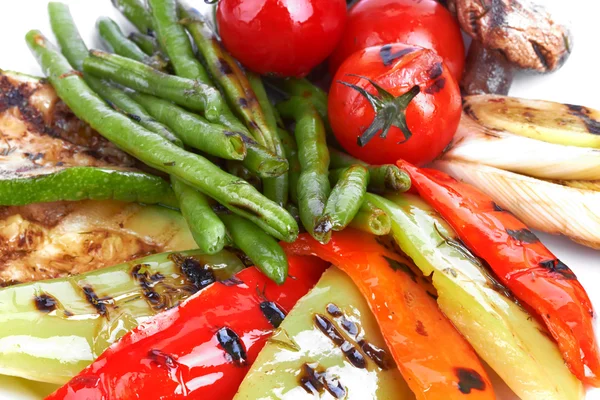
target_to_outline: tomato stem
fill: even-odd
[[[376,115],[371,124],[357,139],[358,146],[364,147],[380,131],[380,137],[385,139],[391,127],[394,126],[400,129],[403,134],[405,139],[398,144],[409,140],[412,134],[406,123],[406,109],[414,97],[420,93],[420,89],[418,85],[413,86],[409,91],[397,97],[394,96],[371,79],[358,75],[348,74],[348,76],[354,76],[368,81],[377,91],[377,95],[370,93],[365,89],[357,85],[342,81],[337,82],[359,92],[370,103],[374,110]]]

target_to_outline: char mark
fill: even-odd
[[[214,273],[212,269],[206,265],[202,265],[196,259],[189,257],[183,260],[179,266],[182,272],[187,278],[196,288],[198,290],[200,290],[217,281],[216,280]]]
[[[391,268],[395,271],[401,271],[407,274],[410,278],[412,280],[417,283],[417,276],[415,272],[406,264],[384,256],[383,257],[388,263]]]
[[[230,360],[238,367],[243,367],[247,365],[247,354],[243,344],[239,336],[231,329],[227,327],[223,327],[216,333],[216,337],[220,345],[227,354]]]
[[[427,94],[434,94],[438,93],[445,88],[446,80],[445,78],[440,78],[436,80],[423,91]]]
[[[34,297],[34,302],[36,309],[43,313],[49,313],[57,309],[58,301],[53,296],[43,293]]]
[[[298,378],[300,386],[308,393],[315,396],[318,396],[326,390],[336,399],[342,399],[346,397],[346,390],[342,385],[340,381],[334,377],[326,370],[323,372],[317,371],[318,365],[312,366],[306,363],[302,366],[302,370]]]
[[[443,71],[443,67],[441,62],[436,62],[431,68],[428,73],[429,73],[429,79],[434,80],[438,78],[442,75]]]
[[[582,120],[586,127],[589,133],[597,135],[600,135],[600,121],[597,120],[590,117],[591,111],[587,108],[582,106],[576,105],[567,104],[566,106],[570,109],[570,114]]]
[[[362,369],[366,368],[366,361],[363,355],[352,344],[347,341],[341,333],[328,318],[317,313],[314,318],[314,322],[318,329],[326,336],[337,346],[338,346],[351,364],[358,368]]]
[[[268,321],[274,328],[278,328],[281,324],[286,316],[286,313],[274,302],[268,301],[264,301],[260,303],[260,309],[262,313]]]
[[[532,244],[539,242],[539,238],[532,232],[528,229],[524,228],[524,229],[515,230],[507,229],[506,231],[510,237],[514,239],[523,243]]]
[[[220,72],[224,75],[228,75],[233,73],[233,71],[231,67],[227,61],[222,58],[219,58],[218,61],[218,68]]]
[[[174,357],[160,350],[156,349],[151,349],[148,353],[148,357],[155,363],[160,367],[168,370],[172,370],[178,367],[178,363]]]
[[[87,301],[91,305],[95,308],[99,315],[103,316],[107,316],[108,311],[107,304],[111,304],[113,298],[107,297],[100,298],[95,292],[91,285],[86,285],[81,288],[84,294]]]
[[[384,46],[380,49],[380,56],[385,67],[392,65],[392,64],[395,61],[402,58],[404,56],[417,50],[417,48],[406,48],[398,51],[394,53],[392,51],[392,45],[389,44]]]
[[[486,389],[486,385],[483,379],[480,374],[476,371],[471,369],[463,368],[456,368],[455,370],[458,380],[458,388],[460,392],[466,394],[470,394],[472,390],[476,390],[483,391]]]
[[[573,271],[565,264],[561,260],[557,259],[552,259],[554,260],[549,260],[540,262],[540,266],[554,273],[559,274],[565,279],[570,280],[577,279],[577,278]]]

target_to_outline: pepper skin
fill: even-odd
[[[443,315],[432,298],[420,284],[412,280],[414,273],[408,271],[410,262],[379,244],[374,236],[350,229],[335,233],[328,244],[322,245],[305,233],[300,235],[296,242],[283,245],[289,254],[316,255],[337,266],[351,277],[369,304],[398,368],[419,400],[494,399],[494,392],[486,373],[472,348]]]
[[[279,286],[272,282],[255,268],[246,269],[227,282],[211,285],[177,307],[160,314],[139,326],[102,354],[93,364],[47,399],[82,400],[184,399],[220,400],[232,398],[248,370],[262,348],[275,329],[260,303],[266,301],[273,302],[286,313],[290,311],[296,302],[312,288],[326,267],[326,263],[312,257],[289,257],[289,272],[294,278]]]
[[[539,315],[556,341],[571,371],[585,384],[600,386],[600,362],[598,349],[593,330],[593,311],[590,299],[573,272],[543,245],[539,240],[525,225],[509,212],[503,210],[489,197],[470,185],[459,182],[442,172],[428,169],[419,169],[404,161],[399,161],[398,166],[410,175],[414,187],[425,200],[437,210],[456,231],[463,242],[477,255],[487,262],[503,284],[526,306]]]

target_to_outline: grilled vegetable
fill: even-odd
[[[0,373],[34,380],[61,384],[66,382],[88,365],[108,347],[130,330],[149,317],[174,306],[204,287],[214,282],[216,278],[226,279],[243,268],[241,261],[231,253],[223,252],[213,256],[201,255],[198,250],[181,253],[165,253],[147,257],[112,267],[69,277],[14,286],[0,290]]]
[[[461,92],[463,95],[473,95],[490,94],[507,95],[512,84],[516,68],[514,68],[503,53],[497,50],[486,49],[479,41],[474,40],[469,47],[466,62],[464,74],[460,83]]]
[[[356,229],[373,234],[377,236],[388,235],[391,229],[391,221],[388,214],[365,199],[362,204],[358,212],[351,222],[349,226]]]
[[[491,95],[483,95],[481,96],[470,96],[466,98],[463,106],[466,113],[486,128],[499,130],[551,143],[582,147],[600,148],[600,112],[586,107],[539,100],[531,100]]]
[[[415,398],[399,373],[382,337],[374,317],[360,292],[348,276],[335,267],[331,267],[323,275],[316,286],[298,302],[260,353],[238,390],[234,400],[251,400],[267,398],[296,399],[332,398],[351,400],[380,399],[410,399]]]
[[[581,244],[600,249],[600,187],[594,185],[594,181],[571,181],[567,184],[559,184],[536,179],[483,165],[454,160],[435,162],[435,167],[458,179],[474,186],[492,198],[502,208],[510,211],[531,228],[554,234],[562,234]]]
[[[48,398],[49,400],[91,397],[97,399],[107,398],[120,400],[160,398],[180,399],[189,398],[204,398],[227,399],[232,397],[247,371],[283,316],[292,309],[297,300],[306,294],[318,280],[326,264],[310,257],[290,257],[290,273],[297,279],[291,279],[279,287],[254,268],[245,269],[226,284],[214,284],[206,288],[177,307],[161,313],[136,328],[107,350],[90,366]],[[233,300],[227,307],[222,304],[225,299]]]
[[[154,35],[152,17],[141,0],[111,0],[113,6],[123,14],[142,34]]]
[[[452,228],[424,201],[414,195],[392,195],[385,199],[368,193],[367,199],[390,214],[394,239],[402,250],[412,259],[425,276],[431,276],[438,294],[437,303],[442,311],[474,348],[480,357],[489,364],[521,399],[539,399],[556,400],[581,399],[583,395],[582,383],[568,370],[556,345],[551,339],[547,331],[526,311],[514,301],[510,292],[490,275],[483,263],[464,246]]]
[[[472,186],[459,182],[442,172],[433,170],[419,169],[402,160],[397,164],[408,173],[418,193],[441,214],[457,232],[462,241],[480,257],[487,261],[499,280],[522,302],[540,317],[556,341],[570,370],[585,384],[600,385],[600,355],[593,328],[593,311],[590,299],[573,272],[543,245],[533,232],[513,215],[499,207],[492,199]]]
[[[486,373],[471,347],[441,313],[435,302],[421,285],[412,280],[414,273],[408,266],[411,262],[386,248],[370,235],[347,229],[333,234],[330,242],[324,246],[307,235],[300,235],[296,242],[284,245],[290,254],[301,254],[316,255],[332,263],[348,274],[365,298],[379,325],[383,336],[400,371],[418,399],[494,399],[494,393]]]
[[[594,149],[548,142],[543,140],[544,134],[539,135],[535,134],[541,127],[532,125],[522,126],[531,137],[525,137],[513,132],[517,132],[516,123],[506,127],[509,131],[485,126],[481,120],[474,119],[467,114],[463,114],[460,124],[454,139],[454,143],[448,152],[444,154],[443,159],[448,160],[457,160],[478,163],[514,172],[545,179],[580,180],[595,180],[600,179],[600,151]],[[467,107],[466,112],[472,112]],[[469,96],[467,102],[473,98]]]

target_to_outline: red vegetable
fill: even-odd
[[[459,182],[442,172],[428,169],[419,169],[402,160],[397,165],[410,174],[413,186],[452,226],[466,245],[477,255],[487,261],[500,280],[522,303],[539,315],[556,341],[571,371],[584,383],[596,386],[600,386],[600,362],[599,353],[593,330],[593,311],[590,299],[573,272],[543,245],[533,232],[509,212],[502,210],[493,200],[470,185]]]
[[[367,301],[378,323],[384,338],[400,371],[419,400],[494,399],[494,392],[486,373],[473,349],[444,316],[439,309],[436,302],[417,281],[416,276],[408,266],[411,262],[384,247],[374,236],[350,229],[334,233],[328,244],[321,244],[307,234],[300,235],[294,243],[283,245],[288,254],[315,255],[337,266],[351,277]]]
[[[360,0],[349,10],[346,26],[341,40],[330,58],[330,73],[334,74],[345,59],[357,51],[372,46],[394,43],[405,43],[431,49],[437,52],[442,58],[456,80],[460,82],[465,60],[465,51],[461,32],[457,22],[447,9],[434,0]]]
[[[280,287],[254,268],[245,269],[228,282],[212,284],[177,307],[157,315],[129,333],[103,353],[94,363],[46,399],[97,400],[166,399],[228,399],[232,398],[250,366],[263,346],[286,312],[290,311],[298,299],[308,292],[319,279],[327,264],[313,257],[289,257],[289,279]]]
[[[342,34],[346,17],[346,2],[341,0],[222,0],[218,3],[217,20],[222,41],[229,52],[245,66],[258,73],[301,77],[305,75],[314,67],[326,59],[334,49]]]
[[[328,112],[331,126],[340,144],[352,155],[372,164],[395,163],[400,157],[417,164],[425,164],[438,156],[451,140],[457,128],[461,113],[461,99],[458,86],[439,56],[434,51],[401,44],[369,47],[355,53],[347,59],[337,71],[329,93]]]

